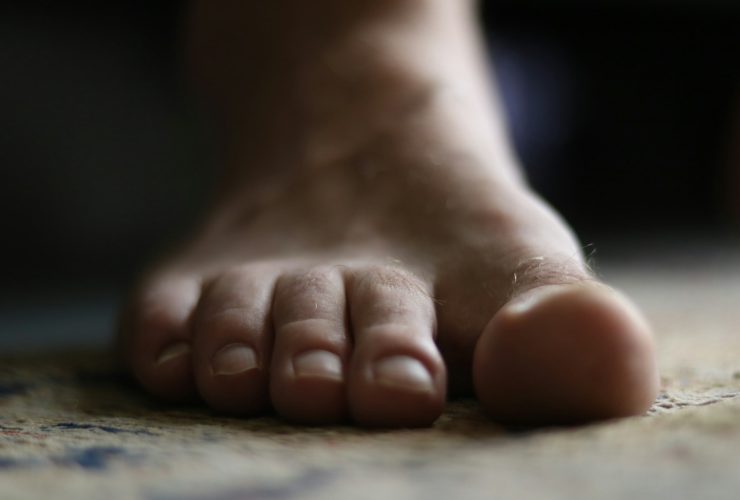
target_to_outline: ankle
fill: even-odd
[[[242,3],[226,6],[221,2],[195,2],[189,52],[193,77],[210,113],[215,113],[216,122],[245,147],[260,149],[273,144],[284,150],[286,144],[321,150],[322,137],[367,136],[384,126],[381,122],[395,116],[420,96],[442,87],[461,87],[481,76],[455,67],[455,62],[470,57],[468,53],[475,50],[468,35],[474,30],[471,1],[449,2],[445,0],[393,0],[346,2],[331,0],[307,3],[278,1],[274,2]]]

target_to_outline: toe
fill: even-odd
[[[229,413],[251,415],[262,413],[269,408],[267,385],[272,338],[269,316],[275,273],[270,269],[258,266],[250,266],[227,271],[208,283],[193,318],[194,350],[193,357],[196,382],[201,396],[213,409]]]
[[[290,273],[281,277],[276,285],[273,309],[273,322],[275,330],[275,340],[271,368],[270,393],[273,404],[278,413],[291,420],[303,423],[321,424],[338,422],[345,418],[347,412],[344,379],[346,363],[350,349],[347,327],[345,290],[342,275],[337,267],[328,267]]]
[[[200,295],[200,281],[192,277],[172,276],[161,276],[151,279],[138,289],[124,311],[122,317],[119,341],[121,353],[127,366],[146,390],[159,397],[174,401],[187,399],[195,395],[191,364],[191,340],[190,317]]]
[[[375,267],[352,273],[348,286],[349,308],[355,345],[350,369],[348,398],[352,416],[359,424],[377,426],[422,426],[431,424],[441,413],[445,401],[446,385],[446,371],[434,341],[435,320],[433,302],[424,283],[408,273],[388,267]]]
[[[599,283],[582,282],[568,285],[547,285],[528,290],[514,298],[497,313],[481,335],[475,350],[473,373],[476,392],[483,408],[497,420],[519,424],[573,423],[640,414],[649,408],[657,393],[658,380],[649,328],[637,309],[620,294]]]

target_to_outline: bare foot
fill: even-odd
[[[231,36],[272,7],[198,3],[194,16],[193,55],[196,76],[227,129],[229,181],[209,219],[189,245],[142,280],[123,316],[122,352],[135,377],[152,393],[174,401],[199,396],[216,410],[251,416],[273,409],[282,416],[303,423],[333,423],[349,419],[362,425],[411,426],[429,425],[440,415],[448,392],[473,392],[493,418],[514,423],[563,423],[632,415],[645,411],[657,393],[657,378],[650,332],[639,313],[622,295],[595,280],[588,270],[576,240],[558,216],[528,189],[508,151],[478,63],[472,18],[467,2],[368,2],[370,13],[356,14],[332,1],[339,23],[304,6],[291,22],[316,26],[320,41],[287,23],[286,31],[304,39],[278,46],[283,62],[256,83],[231,59],[240,55]],[[327,64],[298,63],[300,53]]]

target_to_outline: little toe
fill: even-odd
[[[263,413],[269,408],[268,387],[268,370],[272,341],[269,313],[276,274],[272,270],[258,266],[252,266],[226,271],[207,285],[193,318],[194,344],[194,369],[198,389],[202,398],[214,409],[232,414],[251,415]]]
[[[425,285],[417,278],[405,272],[387,267],[378,267],[355,272],[351,277],[348,297],[351,321],[355,344],[351,365],[348,396],[352,417],[360,424],[374,426],[429,426],[441,414],[446,396],[446,371],[440,354],[434,342],[435,319],[433,303]]]
[[[514,298],[497,313],[481,335],[474,354],[473,376],[477,395],[484,409],[497,420],[519,424],[566,424],[641,414],[648,409],[658,391],[658,379],[649,327],[636,308],[625,297],[602,284],[585,281],[573,284],[540,286],[527,291]]]
[[[120,350],[125,363],[135,377],[147,391],[161,398],[174,401],[189,399],[195,395],[191,361],[191,339],[190,318],[200,295],[200,281],[192,277],[172,276],[161,276],[148,280],[135,294],[122,314],[119,340]]]
[[[345,372],[344,367],[350,351],[350,341],[347,329],[345,289],[341,273],[336,266],[289,273],[281,277],[276,286],[273,308],[273,322],[275,330],[275,341],[271,366],[270,394],[272,402],[277,412],[288,419],[301,423],[320,424],[334,423],[343,420],[347,415],[344,378]]]

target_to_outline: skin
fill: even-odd
[[[298,423],[327,424],[350,420],[363,426],[425,426],[440,416],[447,395],[474,394],[493,419],[516,424],[571,423],[641,414],[656,397],[658,382],[650,330],[635,307],[621,294],[595,280],[585,264],[579,243],[558,215],[529,189],[509,146],[483,57],[472,2],[440,0],[340,0],[252,2],[194,1],[189,19],[189,56],[192,80],[222,142],[224,179],[217,201],[188,244],[144,276],[123,313],[120,342],[122,358],[145,389],[171,401],[200,398],[217,411],[249,416],[271,411]]]

